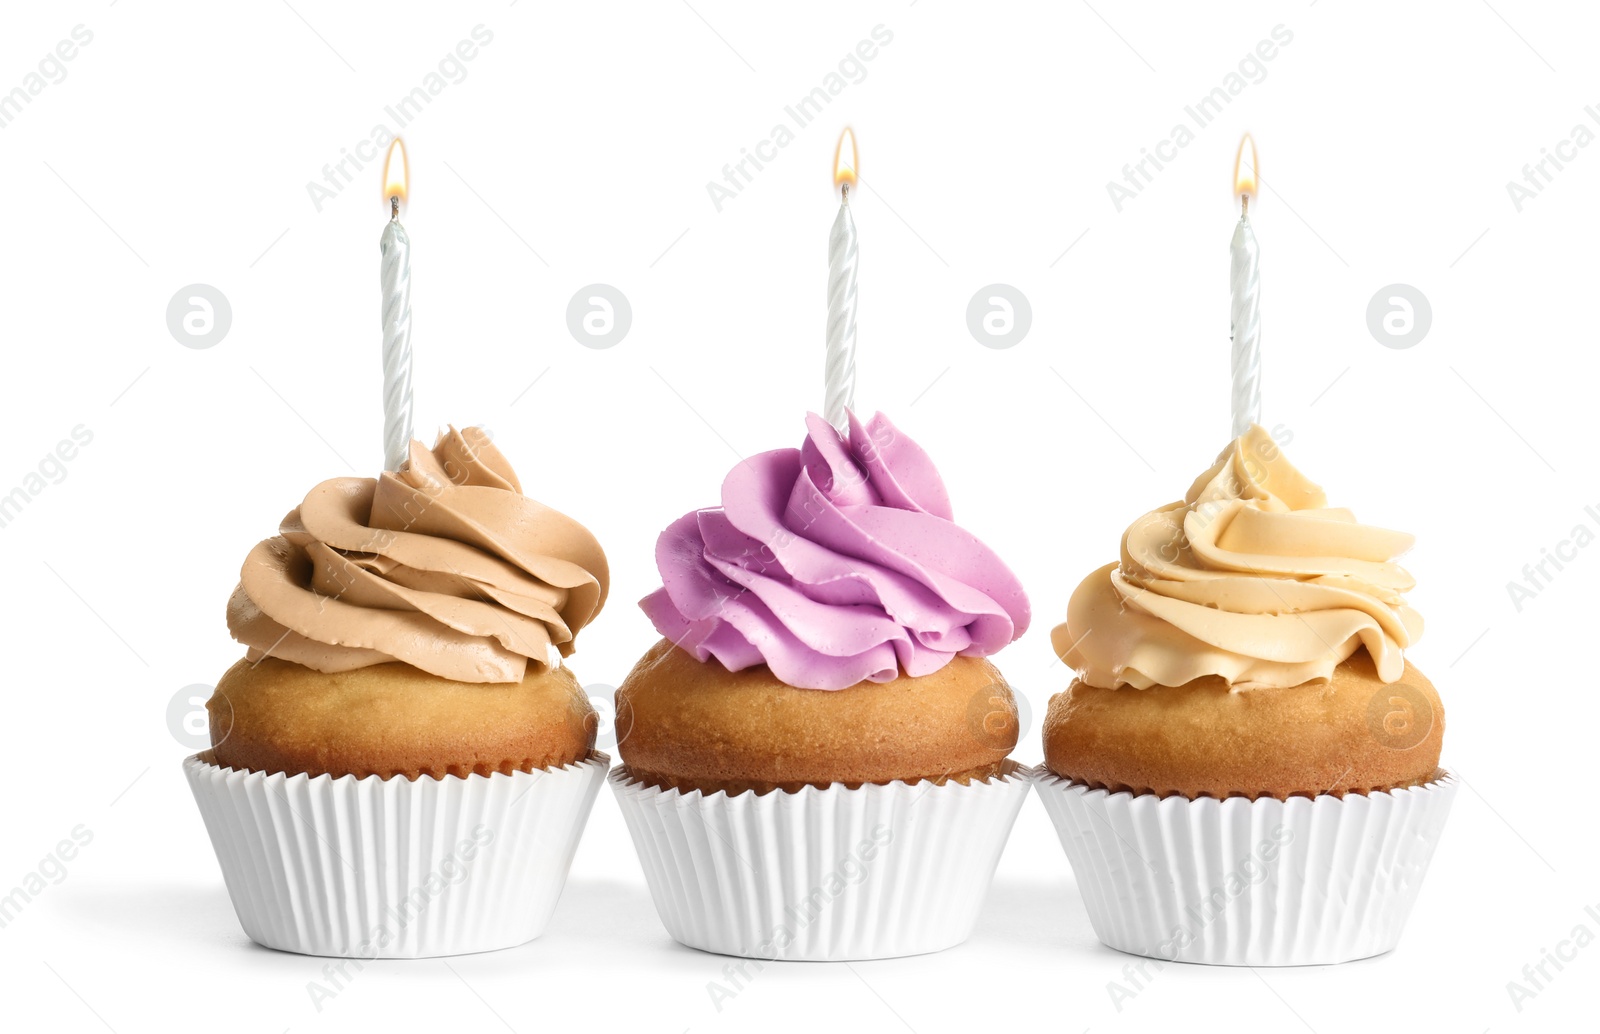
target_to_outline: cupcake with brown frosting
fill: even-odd
[[[1404,600],[1414,580],[1396,561],[1413,546],[1410,535],[1360,523],[1291,465],[1265,430],[1255,426],[1229,446],[1179,501],[1145,514],[1124,533],[1120,561],[1093,572],[1074,592],[1053,640],[1057,652],[1079,677],[1050,703],[1043,729],[1045,760],[1038,787],[1057,824],[1100,938],[1115,948],[1163,958],[1256,965],[1334,962],[1384,952],[1396,943],[1454,794],[1454,782],[1439,767],[1445,713],[1434,686],[1403,655],[1422,633],[1422,619]],[[1235,890],[1216,896],[1208,883],[1243,867],[1251,871],[1225,882]],[[1142,845],[1133,864],[1105,838]],[[1323,909],[1331,897],[1356,898],[1349,908]],[[1340,847],[1341,825],[1355,838]]]
[[[261,944],[309,953],[373,957],[450,954],[518,944],[539,934],[552,909],[608,759],[593,751],[598,717],[563,658],[604,603],[608,584],[607,560],[593,536],[577,522],[525,496],[510,465],[480,428],[443,433],[431,450],[414,441],[404,468],[373,478],[337,478],[317,485],[271,537],[250,550],[227,610],[228,626],[247,654],[223,676],[209,704],[212,747],[185,764],[246,932]]]

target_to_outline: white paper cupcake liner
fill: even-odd
[[[1066,780],[1038,766],[1034,783],[1057,829],[1098,939],[1113,949],[1164,960],[1219,965],[1279,966],[1339,963],[1388,952],[1398,944],[1457,791],[1457,781],[1446,773],[1425,786],[1344,797],[1215,800],[1109,793]]]
[[[364,958],[412,958],[481,952],[521,944],[542,934],[559,898],[580,836],[610,762],[606,755],[595,753],[583,762],[543,771],[434,779],[268,775],[220,767],[190,756],[183,765],[219,860],[234,907],[247,936],[266,947],[313,955]]]
[[[1031,770],[1010,763],[1003,775],[967,785],[901,782],[741,794],[686,792],[643,785],[619,767],[609,779],[635,843],[656,908],[671,937],[688,946],[721,954],[791,961],[847,961],[914,955],[952,947],[970,936],[1012,826],[1029,792]]]

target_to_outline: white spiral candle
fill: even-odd
[[[1258,160],[1253,138],[1247,133],[1241,139],[1237,153],[1234,174],[1234,196],[1241,202],[1241,216],[1230,246],[1231,388],[1232,437],[1238,438],[1260,421],[1261,401],[1260,283],[1259,253],[1249,219],[1249,206],[1258,189]]]
[[[382,349],[385,470],[398,471],[406,462],[412,437],[412,356],[410,343],[411,317],[409,301],[410,285],[409,239],[396,214],[384,229],[380,244],[382,256],[381,275],[383,344]]]
[[[403,141],[397,138],[390,143],[383,167],[383,195],[389,207],[390,219],[380,239],[382,308],[383,436],[386,471],[399,471],[407,462],[412,434],[412,357],[410,341],[410,240],[398,218],[401,199],[408,197],[409,169]]]
[[[1231,243],[1231,268],[1230,272],[1232,340],[1231,359],[1232,387],[1231,402],[1233,437],[1238,438],[1260,419],[1261,401],[1260,304],[1259,251],[1246,213],[1241,217]]]
[[[847,413],[854,405],[858,255],[856,231],[848,202],[848,185],[839,212],[830,232],[825,377],[825,418],[842,432],[847,426]]]

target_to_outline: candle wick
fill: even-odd
[[[842,203],[848,205],[850,183],[846,183],[841,185],[841,189]]]
[[[397,195],[390,198],[391,206],[391,221],[397,221],[398,217],[399,198]]]
[[[1247,218],[1248,214],[1249,194],[1241,194],[1241,219]]]

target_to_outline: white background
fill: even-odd
[[[526,0],[437,4],[12,4],[0,30],[0,92],[13,88],[79,24],[94,38],[0,133],[0,495],[18,486],[79,423],[94,439],[0,534],[6,591],[0,891],[19,883],[80,823],[94,839],[0,935],[0,1023],[10,1029],[302,1031],[368,1029],[854,1030],[1559,1030],[1594,1024],[1600,945],[1587,948],[1518,1012],[1505,986],[1582,924],[1600,934],[1592,764],[1597,705],[1591,644],[1600,549],[1585,550],[1518,611],[1506,584],[1600,513],[1592,443],[1598,146],[1582,149],[1518,212],[1505,184],[1594,119],[1596,14],[1571,5],[1244,3],[1222,14],[1179,3],[753,5],[677,0],[607,10]],[[1450,710],[1444,762],[1467,781],[1403,943],[1388,958],[1289,972],[1170,967],[1119,1009],[1106,989],[1130,960],[1096,943],[1042,807],[1024,809],[973,940],[938,956],[854,965],[776,965],[719,1012],[706,992],[725,960],[675,946],[658,924],[610,791],[600,797],[552,928],[539,942],[487,956],[373,965],[319,1012],[306,993],[322,962],[252,947],[239,929],[186,784],[165,708],[182,686],[211,683],[238,655],[222,616],[242,558],[319,479],[375,473],[381,462],[376,244],[385,218],[375,165],[318,210],[307,190],[479,24],[494,38],[404,132],[411,154],[418,433],[449,422],[488,424],[532,495],[587,522],[609,551],[613,597],[572,663],[585,682],[616,684],[655,635],[633,603],[656,585],[652,542],[672,517],[713,501],[735,454],[799,444],[804,410],[820,406],[829,166],[838,129],[853,123],[862,152],[859,407],[884,409],[941,464],[961,520],[1009,559],[1033,594],[1034,626],[997,660],[1038,715],[1069,678],[1048,643],[1075,582],[1111,557],[1130,520],[1181,493],[1227,439],[1227,245],[1237,213],[1227,190],[1239,134],[1255,133],[1267,186],[1252,213],[1264,258],[1265,423],[1291,430],[1290,457],[1365,521],[1416,532],[1414,600],[1429,626],[1412,659],[1438,683]],[[881,23],[894,41],[720,213],[706,190]],[[1119,213],[1106,190],[1281,23],[1293,41]],[[966,329],[966,303],[989,283],[1013,284],[1032,301],[1032,329],[1015,348],[981,348]],[[616,285],[632,302],[633,328],[609,351],[580,347],[566,327],[568,299],[594,282]],[[232,303],[231,330],[211,349],[183,348],[166,327],[167,302],[191,283],[215,285]],[[1432,304],[1432,329],[1411,349],[1384,348],[1367,329],[1367,303],[1391,283],[1414,285]],[[1040,759],[1036,719],[1016,756]]]

